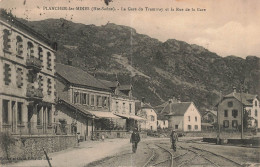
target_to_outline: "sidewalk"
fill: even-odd
[[[77,147],[72,148],[58,152],[49,154],[50,161],[52,166],[62,166],[62,167],[66,166],[70,167],[79,166],[84,166],[91,162],[95,161],[120,152],[120,151],[128,149],[130,150],[131,146],[129,139],[108,139],[103,142],[101,141],[89,141],[83,142]],[[47,160],[30,160],[26,161],[22,161],[17,163],[12,163],[5,166],[10,166],[14,167],[19,166],[46,166],[48,167],[48,163]]]

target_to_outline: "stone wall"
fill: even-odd
[[[35,159],[35,158],[40,159],[43,157],[44,154],[43,147],[47,153],[48,154],[54,152],[60,151],[76,145],[77,141],[75,136],[59,136],[55,135],[57,136],[18,136],[20,137],[13,136],[11,137],[15,139],[15,144],[10,147],[9,150],[9,158],[16,159],[20,160]],[[0,152],[0,156],[2,160],[6,160],[6,156],[5,152],[1,149]]]

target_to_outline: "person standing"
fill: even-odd
[[[176,152],[176,148],[177,148],[176,144],[178,140],[178,134],[174,131],[176,130],[172,130],[170,137],[171,142],[172,146],[171,144],[172,149]]]
[[[140,136],[137,128],[135,128],[132,134],[130,139],[130,143],[132,143],[132,149],[133,153],[135,153],[137,149],[138,144],[140,141]]]

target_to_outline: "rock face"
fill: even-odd
[[[65,63],[66,64],[68,60],[72,60],[73,65],[93,73],[99,78],[114,80],[117,73],[120,83],[132,82],[134,89],[134,95],[138,98],[145,97],[153,105],[157,105],[173,96],[179,96],[182,101],[194,101],[199,108],[210,107],[214,106],[219,99],[220,95],[220,91],[224,94],[231,92],[233,86],[239,87],[240,83],[243,82],[250,93],[260,94],[260,88],[259,84],[260,76],[260,58],[253,56],[249,56],[245,59],[233,56],[221,57],[198,45],[191,45],[185,42],[172,39],[162,42],[143,34],[138,34],[133,28],[109,23],[102,26],[86,25],[75,23],[62,19],[48,19],[48,20],[29,22],[22,20],[23,22],[52,40],[58,42],[57,62]],[[128,64],[144,75],[132,75],[129,67],[124,60],[128,59]],[[113,55],[119,55],[123,58],[124,62],[118,62],[119,59],[115,59]]]

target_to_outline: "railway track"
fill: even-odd
[[[155,144],[153,145],[157,147],[152,148],[150,147],[151,151],[152,149],[152,154],[145,164],[144,163],[143,167],[154,166],[166,166],[173,167],[173,157],[174,157],[172,152],[169,150],[165,148],[159,144]],[[162,156],[164,155],[163,154],[165,155],[166,152],[166,156]]]
[[[206,164],[213,166],[217,167],[226,166],[235,166],[240,167],[244,166],[236,162],[221,155],[216,154],[210,151],[192,146],[187,148],[181,147],[180,148],[188,151],[194,153],[192,158],[187,159],[189,160],[184,161],[178,165],[179,167],[184,166],[188,166],[192,164],[190,162],[192,161],[193,164],[196,163],[195,160],[202,163],[201,165],[208,165]],[[199,159],[204,159],[205,161],[204,161]],[[205,162],[206,161],[207,161],[207,163]],[[198,165],[200,164],[195,164]]]

